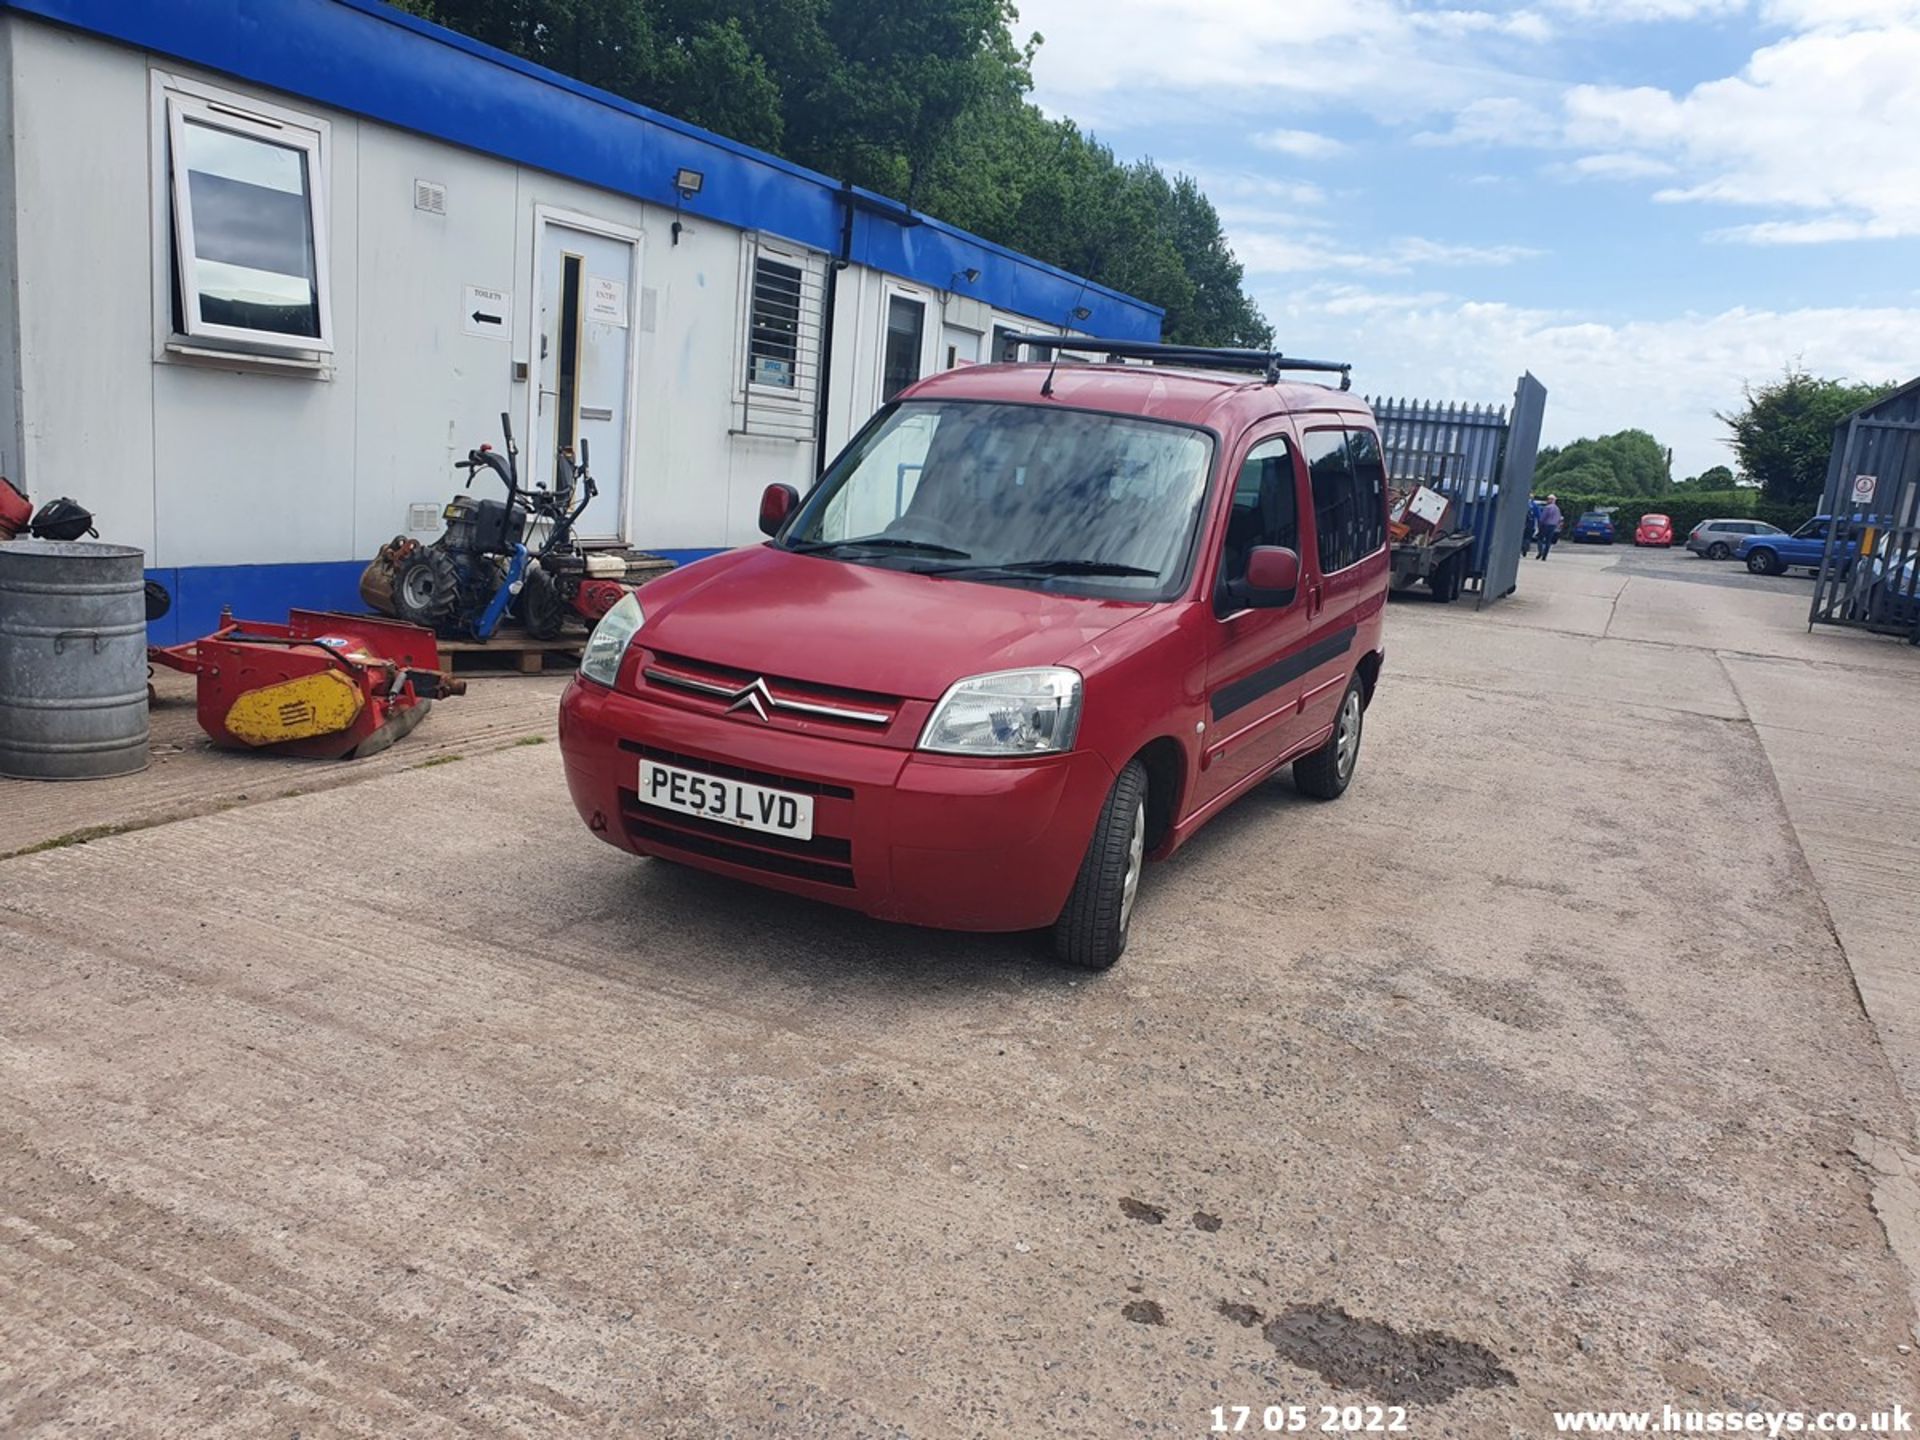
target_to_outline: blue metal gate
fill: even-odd
[[[1475,538],[1469,557],[1469,586],[1478,592],[1480,605],[1503,597],[1515,590],[1547,391],[1529,372],[1519,379],[1512,407],[1445,405],[1419,400],[1370,399],[1379,424],[1391,482],[1397,490],[1424,484],[1454,499],[1458,527],[1472,532]]]

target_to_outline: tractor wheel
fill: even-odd
[[[417,625],[437,629],[453,617],[459,601],[459,575],[451,555],[438,545],[417,548],[400,563],[393,578],[393,605],[397,617]]]
[[[534,569],[526,577],[519,596],[522,620],[529,637],[543,641],[557,638],[565,622],[567,607],[552,576],[543,570]]]

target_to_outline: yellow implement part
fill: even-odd
[[[345,730],[356,720],[365,703],[358,685],[338,672],[326,671],[250,690],[234,701],[225,718],[226,729],[236,738],[255,747],[312,738]]]

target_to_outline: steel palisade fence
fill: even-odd
[[[1822,511],[1830,519],[1826,546],[1817,575],[1808,623],[1847,626],[1903,636],[1920,645],[1920,379],[1843,421],[1836,429]]]

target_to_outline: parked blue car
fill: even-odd
[[[1832,517],[1823,515],[1814,518],[1792,533],[1751,536],[1741,541],[1735,552],[1736,558],[1744,562],[1751,573],[1762,575],[1778,575],[1793,567],[1804,567],[1817,572],[1822,562]],[[1843,542],[1837,551],[1844,572],[1858,556],[1860,525],[1842,526]]]
[[[1610,515],[1597,511],[1590,511],[1580,516],[1570,531],[1569,538],[1573,543],[1594,543],[1610,545],[1615,543],[1615,529]]]

